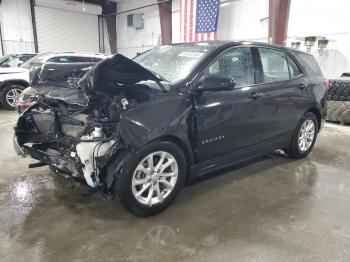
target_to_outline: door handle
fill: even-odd
[[[251,98],[256,99],[263,96],[263,94],[261,93],[255,92],[251,92],[253,93],[250,93],[248,97]]]
[[[303,83],[299,83],[298,86],[300,89],[303,89],[307,87],[307,84]]]

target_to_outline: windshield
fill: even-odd
[[[6,55],[0,58],[0,66],[2,64],[11,58],[11,55]]]
[[[157,74],[168,81],[173,83],[183,79],[187,77],[193,68],[198,62],[206,53],[215,47],[206,43],[192,43],[194,44],[160,46],[152,49],[134,58],[133,60],[147,69]]]
[[[50,54],[48,53],[42,53],[44,54],[40,54],[28,60],[19,67],[30,69],[33,65],[35,65],[42,64],[44,59]]]

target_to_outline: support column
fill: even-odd
[[[161,43],[162,45],[171,44],[172,42],[172,1],[170,0],[166,2],[163,0],[158,0],[159,4],[158,5],[160,19],[161,35]]]
[[[117,39],[116,22],[117,4],[114,2],[107,0],[102,0],[101,2],[102,12],[102,16],[106,17],[107,30],[108,34],[109,43],[111,52],[113,54],[117,53]]]
[[[269,0],[269,31],[268,35],[269,39],[269,43],[277,44],[282,45],[286,39],[287,35],[288,23],[289,18],[290,2],[292,0]]]
[[[33,34],[34,44],[35,52],[37,53],[39,52],[38,47],[37,33],[36,26],[35,9],[35,0],[30,0],[31,14],[32,26]]]

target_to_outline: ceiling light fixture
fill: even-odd
[[[292,42],[291,44],[291,48],[295,49],[299,49],[301,44],[301,42]]]
[[[305,37],[305,41],[304,44],[307,48],[307,52],[310,53],[311,53],[311,49],[314,45],[316,40],[316,37],[314,36],[308,36],[310,37]]]

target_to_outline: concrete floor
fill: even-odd
[[[166,212],[147,219],[136,218],[128,214],[114,200],[105,200],[98,195],[87,196],[83,194],[86,189],[49,171],[47,167],[32,169],[26,167],[32,160],[18,158],[12,150],[12,127],[16,121],[16,112],[0,111],[0,261],[191,261],[284,261],[350,261],[350,127],[327,124],[320,135],[313,153],[306,159],[295,161],[282,156],[275,155],[267,156],[248,165],[232,168],[221,174],[186,187],[176,201]]]

